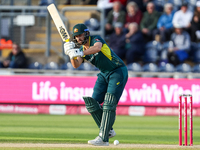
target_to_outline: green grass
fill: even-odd
[[[64,116],[52,115],[37,115],[5,114],[0,114],[0,143],[64,143],[87,143],[88,140],[93,139],[98,135],[98,129],[91,116],[87,115],[68,115]],[[120,143],[139,144],[157,144],[178,145],[178,116],[167,116],[145,117],[121,116],[117,116],[115,121],[114,128],[117,134],[114,138],[110,139],[110,143],[116,139],[120,141]],[[193,131],[194,135],[194,145],[200,145],[200,121],[199,117],[194,117],[194,127]],[[8,148],[3,148],[6,150]],[[189,136],[189,129],[188,134]]]

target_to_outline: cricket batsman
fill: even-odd
[[[89,140],[88,144],[99,146],[109,146],[109,138],[114,137],[116,134],[112,127],[114,123],[116,114],[116,108],[125,86],[128,78],[128,72],[126,67],[122,60],[112,51],[104,40],[99,36],[90,36],[90,33],[87,27],[83,24],[76,24],[73,28],[73,42],[68,42],[64,44],[64,48],[65,54],[69,56],[72,64],[74,68],[77,68],[86,60],[96,66],[101,72],[97,75],[98,77],[94,87],[92,97],[83,97],[86,107],[88,111],[91,115],[99,128],[99,135],[93,140]],[[75,44],[81,46],[79,49],[75,48]],[[103,103],[103,106],[99,105]]]

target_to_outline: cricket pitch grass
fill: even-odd
[[[88,146],[87,141],[95,138],[98,134],[98,129],[96,125],[91,116],[87,115],[67,115],[63,116],[57,115],[34,115],[12,114],[0,114],[0,150],[88,150],[109,149],[126,150],[137,149],[141,150],[150,149],[193,149],[200,149],[200,121],[199,117],[194,117],[193,132],[194,146],[178,146],[178,116],[152,116],[154,117],[147,116],[143,117],[129,116],[117,116],[115,123],[113,127],[117,134],[116,136],[110,139],[110,146],[106,147],[101,147],[89,145]],[[119,140],[120,144],[116,146],[112,145],[114,140]],[[189,140],[189,133],[188,135],[188,142]]]

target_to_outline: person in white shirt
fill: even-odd
[[[174,32],[171,36],[171,41],[169,47],[167,56],[168,58],[169,63],[170,63],[176,66],[181,63],[182,63],[189,57],[188,53],[190,50],[191,42],[189,33],[183,30],[183,26],[182,25],[177,23],[178,24],[174,24]]]
[[[184,29],[186,29],[186,31],[189,31],[191,25],[190,23],[192,19],[193,15],[193,12],[189,10],[188,11],[188,6],[187,2],[183,2],[180,10],[176,12],[175,12],[172,22],[174,24],[181,24]]]

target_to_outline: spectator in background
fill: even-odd
[[[154,3],[150,2],[147,5],[147,10],[143,15],[143,17],[140,24],[140,27],[146,42],[148,42],[152,40],[153,40],[153,33],[156,31],[154,31],[156,28],[157,22],[160,16],[160,13],[155,10]]]
[[[135,2],[138,6],[141,11],[144,12],[146,11],[146,6],[148,2],[153,1],[151,0],[128,0],[127,3],[128,4],[130,2]]]
[[[126,15],[124,11],[122,10],[121,9],[121,3],[119,1],[115,1],[113,4],[113,10],[111,10],[108,14],[107,18],[107,22],[105,26],[106,32],[107,35],[112,33],[114,30],[114,28],[113,27],[116,22],[121,22],[124,26],[125,20],[125,15]]]
[[[125,28],[129,28],[128,27],[130,23],[135,22],[139,25],[141,21],[142,17],[142,13],[139,9],[137,4],[134,2],[129,2],[127,5],[126,10],[127,8],[126,20],[125,24]]]
[[[193,17],[191,23],[191,41],[196,42],[198,42],[198,39],[200,39],[200,1],[197,1],[196,4],[196,10],[194,12]]]
[[[126,11],[127,0],[110,0],[110,2],[112,2],[119,1],[121,4],[122,10]]]
[[[145,42],[142,34],[138,27],[138,24],[134,22],[135,23],[130,23],[128,27],[129,31],[126,35],[125,37],[126,37],[127,48],[126,57],[126,63],[129,64],[136,61],[140,59],[143,55],[145,51]]]
[[[109,45],[112,50],[122,59],[126,58],[125,57],[126,52],[125,47],[126,43],[125,41],[125,37],[126,33],[124,32],[123,31],[123,24],[120,22],[116,22],[114,26],[115,32],[110,35],[109,40]]]
[[[164,14],[162,15],[161,16],[158,21],[157,24],[157,31],[156,29],[154,35],[158,35],[156,34],[160,35],[160,42],[162,43],[168,41],[172,32],[173,32],[173,26],[172,22],[174,14],[173,7],[174,6],[170,3],[166,3],[164,6]],[[154,38],[155,40],[155,37]]]
[[[13,42],[12,50],[7,58],[2,62],[0,62],[0,68],[26,68],[27,66],[27,62],[26,58],[24,54],[21,50],[20,46],[18,44],[14,43]]]
[[[181,24],[185,30],[189,33],[190,33],[190,28],[191,24],[190,23],[192,19],[193,13],[189,10],[188,9],[188,4],[187,2],[183,2],[181,6],[181,9],[176,12],[175,12],[172,23],[175,24]]]
[[[176,66],[177,65],[184,62],[188,57],[188,53],[190,49],[191,41],[190,42],[190,37],[189,33],[183,30],[183,28],[182,24],[176,23],[178,24],[174,24],[174,32],[171,36],[172,45],[169,45],[168,53],[167,55],[169,63],[171,63]]]
[[[105,18],[107,16],[110,11],[111,11],[113,7],[113,3],[111,2],[109,1],[111,0],[98,0],[97,3],[97,7],[105,10]]]

